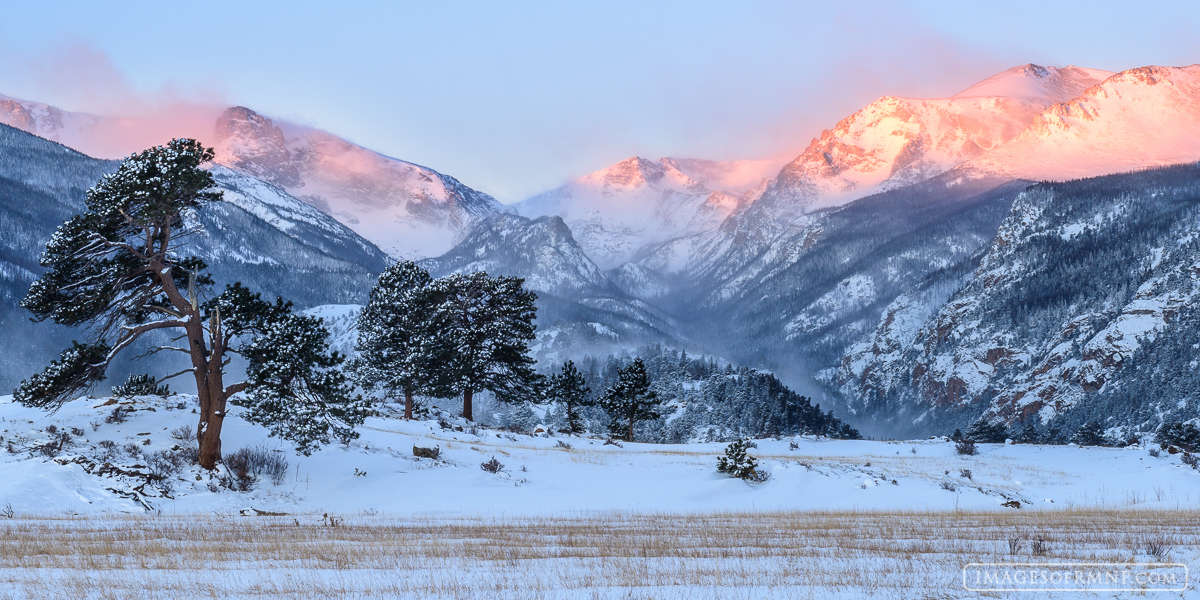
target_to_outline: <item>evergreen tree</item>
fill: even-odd
[[[358,320],[357,358],[353,364],[356,380],[367,390],[379,390],[390,397],[403,393],[406,419],[413,419],[414,395],[450,396],[447,369],[449,345],[441,342],[434,317],[436,306],[435,296],[430,286],[432,279],[426,271],[410,261],[402,261],[387,269],[379,278]]]
[[[513,277],[490,277],[484,271],[468,274],[453,274],[434,281],[430,287],[434,296],[433,326],[438,330],[440,343],[447,344],[445,365],[448,388],[463,395],[463,418],[473,419],[472,401],[475,393],[485,390],[493,392],[498,400],[506,402],[528,401],[537,396],[541,377],[533,370],[534,360],[530,354],[529,343],[535,339],[536,294],[523,288],[524,279]]]
[[[1100,423],[1094,420],[1089,420],[1076,431],[1071,441],[1081,446],[1106,446],[1111,445],[1105,436],[1103,428]]]
[[[767,480],[767,474],[758,470],[756,459],[748,454],[749,442],[745,439],[738,439],[726,447],[724,456],[718,457],[717,466],[717,471],[751,482],[761,482]]]
[[[546,388],[546,397],[548,401],[555,402],[561,405],[564,409],[567,423],[567,428],[570,433],[577,434],[583,432],[581,408],[595,405],[595,400],[590,397],[591,391],[582,375],[578,371],[573,361],[568,361],[563,364],[560,372],[549,377]]]
[[[266,304],[240,286],[226,291],[219,302],[201,303],[199,298],[212,283],[202,259],[184,254],[183,237],[197,232],[184,221],[184,214],[221,198],[211,174],[200,166],[213,159],[213,152],[194,140],[176,139],[164,146],[155,147],[131,156],[87,192],[85,211],[60,225],[40,259],[46,271],[30,288],[21,304],[39,321],[49,320],[62,325],[87,328],[90,338],[86,343],[75,343],[45,370],[20,384],[13,397],[25,405],[54,409],[101,381],[114,357],[151,331],[177,330],[184,347],[162,346],[151,351],[178,351],[190,357],[191,368],[164,379],[189,373],[194,376],[199,400],[199,465],[211,470],[221,458],[220,434],[230,396],[243,391],[293,402],[312,403],[308,411],[336,419],[341,406],[352,408],[355,400],[323,384],[301,391],[316,378],[312,372],[270,381],[252,376],[247,381],[226,386],[223,380],[230,353],[240,353],[253,363],[263,361],[271,342],[284,342],[303,329],[310,349],[322,346],[327,334],[314,320],[294,321],[288,303]],[[320,371],[334,368],[340,358],[313,351],[280,359],[293,367],[305,366]],[[319,355],[322,360],[306,366],[296,363]],[[279,433],[290,437],[290,429]]]
[[[1003,443],[1007,438],[1007,430],[1003,425],[998,423],[994,424],[988,421],[985,417],[981,417],[970,426],[965,433],[965,438],[980,443]]]
[[[160,396],[165,397],[171,395],[170,390],[168,385],[158,385],[156,380],[151,374],[130,374],[124,383],[113,386],[111,391],[114,396],[129,398],[141,396]]]
[[[1175,421],[1163,425],[1156,434],[1155,442],[1160,444],[1162,448],[1166,449],[1170,446],[1176,446],[1188,452],[1195,452],[1200,451],[1200,429],[1192,424]]]
[[[607,389],[600,401],[600,405],[610,415],[615,432],[624,429],[625,441],[633,441],[634,426],[637,421],[656,419],[660,417],[657,409],[660,403],[656,392],[651,389],[645,363],[641,358],[637,358],[627,366],[619,370],[616,383]]]

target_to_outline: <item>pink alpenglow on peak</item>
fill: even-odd
[[[216,121],[215,132],[218,162],[277,185],[298,198],[326,212],[397,259],[417,259],[440,255],[450,249],[482,218],[497,212],[510,212],[491,197],[431,169],[379,154],[320,130],[284,122],[276,122],[245,107],[231,107]]]
[[[813,140],[805,151],[781,171],[775,193],[805,209],[840,205],[866,195],[928,179],[989,152],[1020,135],[1038,115],[1056,103],[1069,100],[1111,74],[1093,69],[1044,67],[1032,64],[1014,68],[989,78],[952,97],[936,99],[915,99],[884,96],[839,123]]]
[[[516,204],[519,214],[531,217],[549,215],[560,216],[569,225],[581,247],[601,268],[612,268],[624,263],[657,244],[716,228],[736,209],[761,193],[763,180],[779,168],[780,161],[722,161],[664,158],[654,161],[639,157],[631,157],[609,167],[581,177],[559,188]]]
[[[1032,180],[1078,178],[1200,160],[1200,64],[1186,67],[1143,67],[1120,72],[1087,89],[1074,98],[1054,105],[1039,113],[1020,136],[996,150],[965,165],[963,170],[993,172]]]

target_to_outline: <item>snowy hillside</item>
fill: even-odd
[[[963,424],[981,413],[996,421],[1072,431],[1092,418],[1111,431],[1153,430],[1165,421],[1200,417],[1195,395],[1198,272],[1200,228],[1200,172],[1194,164],[1137,173],[1032,187],[1019,196],[980,264],[961,290],[941,302],[913,312],[911,297],[886,309],[870,338],[850,349],[837,375],[845,398],[855,399],[856,409],[875,420],[896,419],[895,427]]]

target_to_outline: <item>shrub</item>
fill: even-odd
[[[196,443],[195,428],[191,425],[183,425],[171,431],[171,437],[176,440],[183,442],[192,443]]]
[[[112,387],[113,396],[129,398],[140,396],[160,396],[165,397],[170,395],[169,386],[165,385],[158,386],[154,377],[148,374],[135,375],[131,373],[125,382]]]
[[[978,452],[975,441],[968,439],[961,439],[955,443],[955,448],[958,455],[972,456],[977,454]]]
[[[493,456],[491,460],[481,463],[481,469],[492,474],[496,474],[500,472],[504,469],[504,465],[501,463]]]
[[[124,423],[127,419],[127,415],[130,411],[129,407],[119,406],[114,408],[112,412],[105,418],[105,423],[110,424],[115,424]]]
[[[225,486],[236,491],[250,491],[261,476],[268,476],[276,486],[284,482],[288,467],[288,460],[278,453],[261,446],[256,447],[246,447],[222,458],[228,473],[223,477],[222,482]]]
[[[742,439],[733,442],[726,447],[724,456],[718,457],[716,471],[751,482],[762,482],[768,479],[769,475],[758,469],[756,459],[746,453],[752,443],[748,440]]]
[[[191,448],[180,448],[173,450],[166,450],[155,452],[145,458],[152,474],[165,478],[179,473],[184,467],[195,463],[198,458],[198,452]]]
[[[1162,425],[1154,439],[1164,450],[1170,446],[1175,446],[1189,452],[1200,451],[1200,430],[1195,425],[1178,422],[1173,422]]]

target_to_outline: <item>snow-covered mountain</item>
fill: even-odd
[[[1060,180],[1100,175],[1200,160],[1200,65],[1179,68],[1150,66],[1120,72],[1089,88],[1068,101],[1055,104],[1038,114],[1021,134],[1011,141],[968,163],[962,169],[965,175],[980,171],[1033,180]]]
[[[774,202],[792,204],[806,209],[840,205],[859,197],[928,179],[998,147],[1021,134],[1040,113],[1057,103],[1070,100],[1109,76],[1111,72],[1075,67],[1057,68],[1028,64],[997,74],[949,98],[919,99],[884,96],[815,137],[805,151],[780,171],[777,183],[769,194]]]
[[[419,165],[381,155],[320,130],[285,122],[276,122],[245,107],[231,107],[216,122],[215,135],[218,162],[279,186],[294,196],[330,214],[395,258],[420,258],[436,256],[448,250],[482,217],[509,210],[487,195],[472,189],[453,178]]]
[[[200,140],[216,147],[219,163],[278,187],[329,214],[395,258],[422,258],[441,254],[453,246],[475,222],[490,214],[510,211],[488,195],[472,189],[452,177],[415,164],[382,155],[311,127],[271,119],[244,107],[231,107],[216,117],[210,134]],[[0,96],[0,122],[85,152],[112,148],[111,139],[145,127],[137,117],[118,118],[66,111],[46,104]]]
[[[776,164],[770,161],[738,161],[728,162],[664,158],[654,161],[638,157],[633,157],[575,180],[559,188],[521,202],[515,206],[521,215],[529,217],[552,215],[561,217],[571,228],[580,244],[597,264],[606,269],[621,265],[654,245],[715,228],[737,208],[752,198],[753,190]]]
[[[66,111],[44,103],[22,100],[0,95],[0,124],[7,125],[74,148],[83,147],[106,118],[84,113]]]
[[[1188,420],[1200,416],[1199,382],[1196,357],[1200,291],[1200,164],[1189,165],[1032,187],[1018,197],[977,269],[962,280],[959,291],[936,298],[915,290],[896,299],[884,309],[870,334],[847,350],[836,376],[843,396],[859,412],[878,420],[894,419],[894,430],[959,426],[982,413],[997,421],[1072,431],[1091,418],[1110,428],[1154,429],[1166,419]]]

